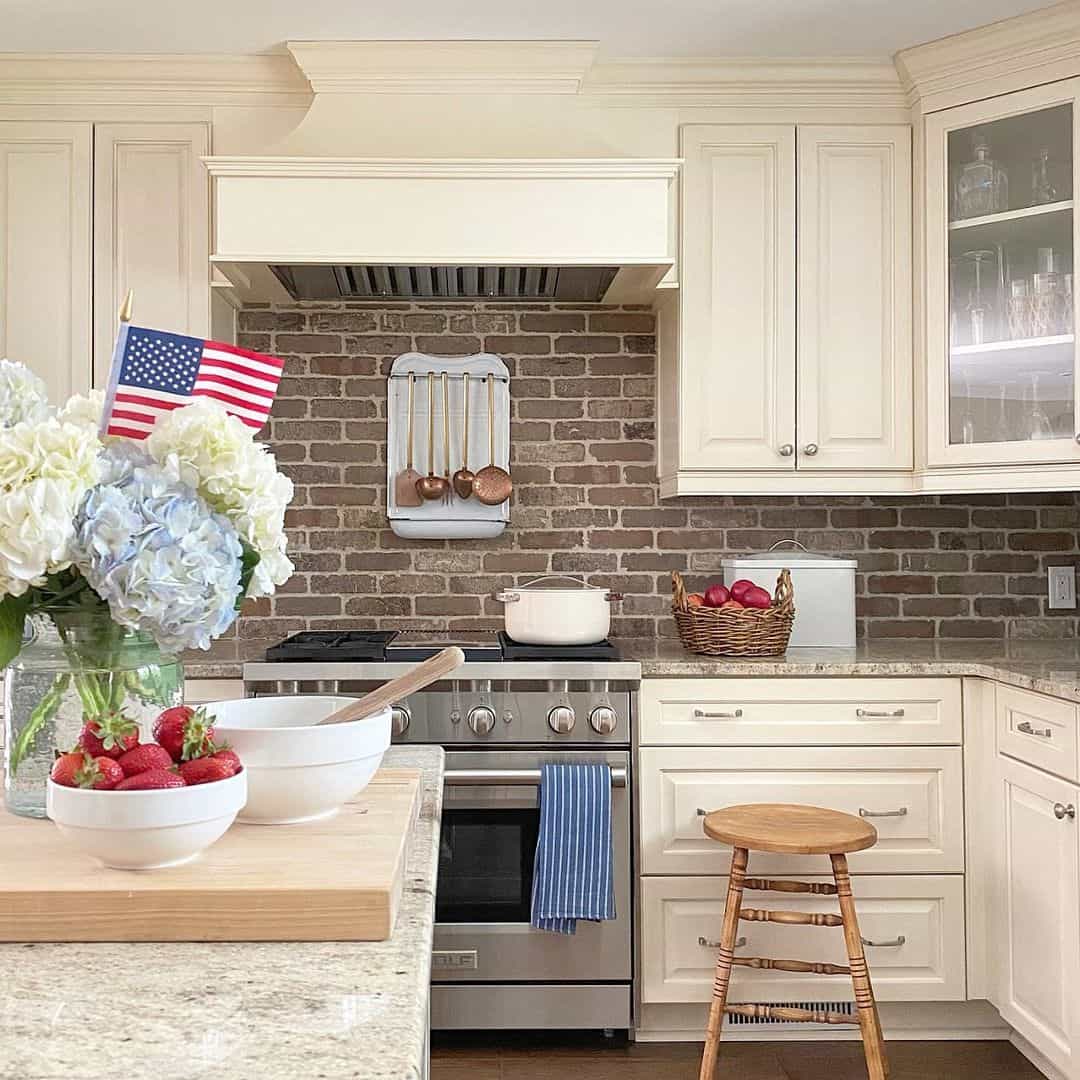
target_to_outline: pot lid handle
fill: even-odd
[[[526,589],[533,585],[546,581],[560,581],[569,582],[577,586],[582,590],[590,590],[599,591],[598,587],[590,585],[580,579],[565,575],[543,575],[526,582],[516,588],[521,589]]]
[[[782,545],[791,545],[800,550],[809,554],[809,549],[801,542],[793,538],[787,538],[774,542],[768,550],[772,552]]]

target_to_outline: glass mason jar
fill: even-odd
[[[150,635],[118,626],[104,609],[99,612],[57,613],[30,616],[26,624],[32,635],[8,669],[4,690],[4,787],[7,810],[26,816],[45,817],[45,784],[56,752],[73,748],[85,723],[109,713],[120,713],[139,724],[141,739],[149,739],[153,720],[162,709],[182,703],[183,683],[182,667],[174,656],[163,655]]]

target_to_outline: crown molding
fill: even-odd
[[[522,94],[577,94],[596,55],[598,43],[591,41],[288,41],[287,48],[316,93],[475,94],[496,92]]]
[[[311,102],[311,88],[288,55],[225,55],[17,54],[0,52],[0,104],[174,104],[199,105],[253,104],[268,105],[305,105]]]
[[[894,58],[909,104],[927,113],[1036,85],[1080,75],[1080,0],[1069,1],[899,52]]]
[[[757,59],[735,58],[648,58],[615,60],[594,66],[584,87],[586,94],[622,100],[624,104],[722,107],[835,106],[863,109],[870,107],[905,107],[904,93],[894,64],[876,58],[827,58]]]

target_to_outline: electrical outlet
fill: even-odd
[[[1048,593],[1050,609],[1076,609],[1076,572],[1074,566],[1050,566],[1048,570]]]

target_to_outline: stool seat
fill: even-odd
[[[709,837],[737,848],[787,854],[833,854],[854,852],[869,848],[877,842],[877,832],[874,826],[860,818],[843,812],[811,806],[787,804],[749,804],[728,807],[708,813],[703,820],[704,833]]]

